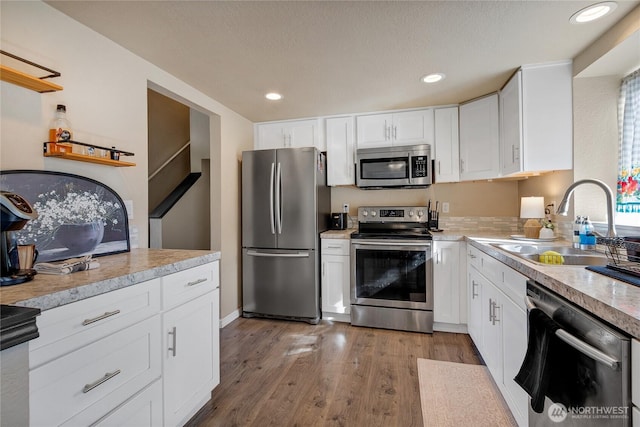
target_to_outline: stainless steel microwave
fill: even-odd
[[[431,148],[428,144],[421,145],[357,149],[356,178],[356,185],[361,188],[423,188],[429,186],[432,182]]]

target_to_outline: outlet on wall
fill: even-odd
[[[443,202],[442,205],[442,212],[444,213],[448,213],[449,211],[449,202]]]
[[[344,203],[343,206],[343,213],[349,213],[349,205],[348,203]]]

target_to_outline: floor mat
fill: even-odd
[[[424,426],[455,427],[468,425],[472,426],[511,427],[517,425],[498,390],[492,380],[486,366],[466,364],[417,358],[421,402]]]

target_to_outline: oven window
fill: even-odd
[[[361,159],[360,164],[360,174],[362,179],[370,179],[374,180],[385,179],[408,179],[409,176],[408,157],[399,157],[397,158],[375,159]]]
[[[427,255],[424,251],[358,249],[356,259],[356,297],[383,300],[407,301],[416,302],[426,302],[426,289]]]

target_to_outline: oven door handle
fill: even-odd
[[[353,242],[355,245],[384,246],[405,247],[403,246],[416,246],[423,247],[427,248],[431,246],[431,243],[410,242],[402,243],[394,242],[396,243],[387,242],[359,241],[357,242]]]
[[[580,339],[563,329],[557,329],[555,335],[561,340],[579,352],[591,358],[608,366],[613,370],[618,370],[620,366],[620,362]],[[529,296],[525,296],[525,303],[528,309],[538,308],[534,302]]]

